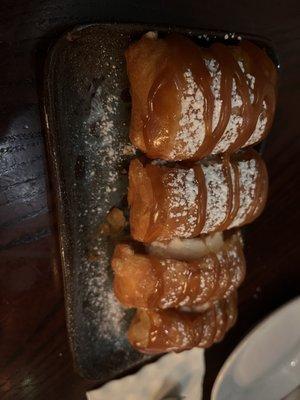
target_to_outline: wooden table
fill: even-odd
[[[102,21],[130,21],[163,23],[261,34],[273,40],[281,60],[281,73],[277,114],[264,156],[269,169],[270,179],[270,198],[263,216],[247,229],[247,252],[248,270],[247,278],[240,292],[240,316],[236,326],[223,342],[206,352],[207,366],[204,388],[207,400],[214,379],[226,357],[241,339],[262,317],[300,292],[299,244],[300,172],[299,106],[300,102],[300,6],[298,1],[212,1],[208,2],[168,0],[163,1],[37,0],[2,0],[0,6],[0,107],[1,111],[0,166],[0,294],[0,396],[2,400],[39,399],[71,400],[84,399],[85,390],[95,387],[97,383],[83,380],[73,371],[65,324],[61,269],[57,252],[55,216],[53,212],[53,195],[48,177],[43,134],[40,121],[40,100],[43,75],[42,70],[47,49],[63,31],[79,23]]]

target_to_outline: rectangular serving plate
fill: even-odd
[[[162,36],[169,32],[177,32],[188,36],[204,47],[215,41],[235,43],[241,38],[251,40],[266,50],[277,66],[278,60],[272,46],[268,40],[250,35],[182,28],[129,24],[94,24],[77,27],[60,38],[49,54],[46,65],[45,84],[45,116],[49,158],[56,198],[60,249],[64,278],[65,300],[68,332],[75,366],[80,375],[104,383],[118,376],[122,376],[152,360],[149,356],[143,356],[131,348],[126,338],[126,331],[133,311],[124,311],[114,299],[112,288],[112,276],[110,261],[116,239],[98,234],[109,210],[116,206],[126,211],[127,178],[126,169],[133,154],[128,137],[130,114],[130,99],[124,54],[126,48],[144,33],[155,30]]]

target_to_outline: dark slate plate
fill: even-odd
[[[112,206],[126,207],[125,197],[127,185],[126,168],[133,153],[128,140],[128,132],[130,113],[130,101],[124,56],[124,52],[130,43],[149,30],[158,30],[160,36],[171,30],[188,35],[202,45],[206,45],[213,41],[238,42],[239,35],[218,32],[128,24],[97,24],[78,27],[63,36],[55,45],[48,57],[45,80],[45,114],[48,148],[57,205],[60,249],[64,276],[66,310],[69,338],[76,368],[82,376],[104,382],[124,374],[150,360],[132,349],[126,339],[126,330],[131,312],[122,310],[114,299],[111,286],[112,276],[109,263],[115,240],[99,236],[99,228]],[[240,34],[242,38],[247,38],[266,48],[276,65],[278,61],[270,44],[266,39]]]

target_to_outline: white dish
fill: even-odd
[[[280,400],[297,387],[300,383],[300,297],[298,297],[274,312],[250,332],[236,348],[231,354],[220,371],[213,387],[211,400]]]

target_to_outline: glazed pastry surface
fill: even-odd
[[[264,50],[247,41],[241,41],[240,45],[232,46],[216,43],[207,48],[201,48],[189,39],[173,33],[162,40],[153,35],[143,35],[140,40],[129,47],[126,52],[127,70],[131,88],[132,108],[130,134],[131,142],[149,157],[167,160],[198,160],[210,154],[233,152],[241,148],[261,141],[267,134],[271,126],[275,112],[277,74],[276,69]]]
[[[175,238],[187,238],[199,236],[200,234],[221,231],[234,227],[238,227],[249,223],[259,216],[265,206],[268,188],[268,179],[265,165],[258,153],[251,149],[246,149],[230,156],[215,156],[208,160],[188,166],[178,165],[168,166],[155,162],[143,164],[140,159],[135,159],[130,163],[128,200],[130,208],[130,224],[132,237],[136,240],[147,243],[157,240],[163,241]]]
[[[121,304],[126,307],[160,309],[180,307],[195,307],[199,310],[232,293],[239,287],[245,277],[245,261],[243,253],[243,246],[240,233],[234,233],[224,240],[221,232],[204,238],[189,239],[180,241],[176,240],[168,244],[154,243],[150,246],[147,253],[136,252],[130,244],[117,244],[112,261],[112,267],[114,271],[114,292]],[[171,258],[174,254],[177,258]]]
[[[201,313],[186,312],[172,309],[164,310],[158,310],[138,309],[129,327],[128,336],[129,341],[133,347],[142,352],[152,354],[174,351],[180,351],[196,347],[206,348],[219,341],[223,338],[226,332],[234,325],[237,315],[237,303],[236,292],[230,296],[215,303],[212,307]]]

